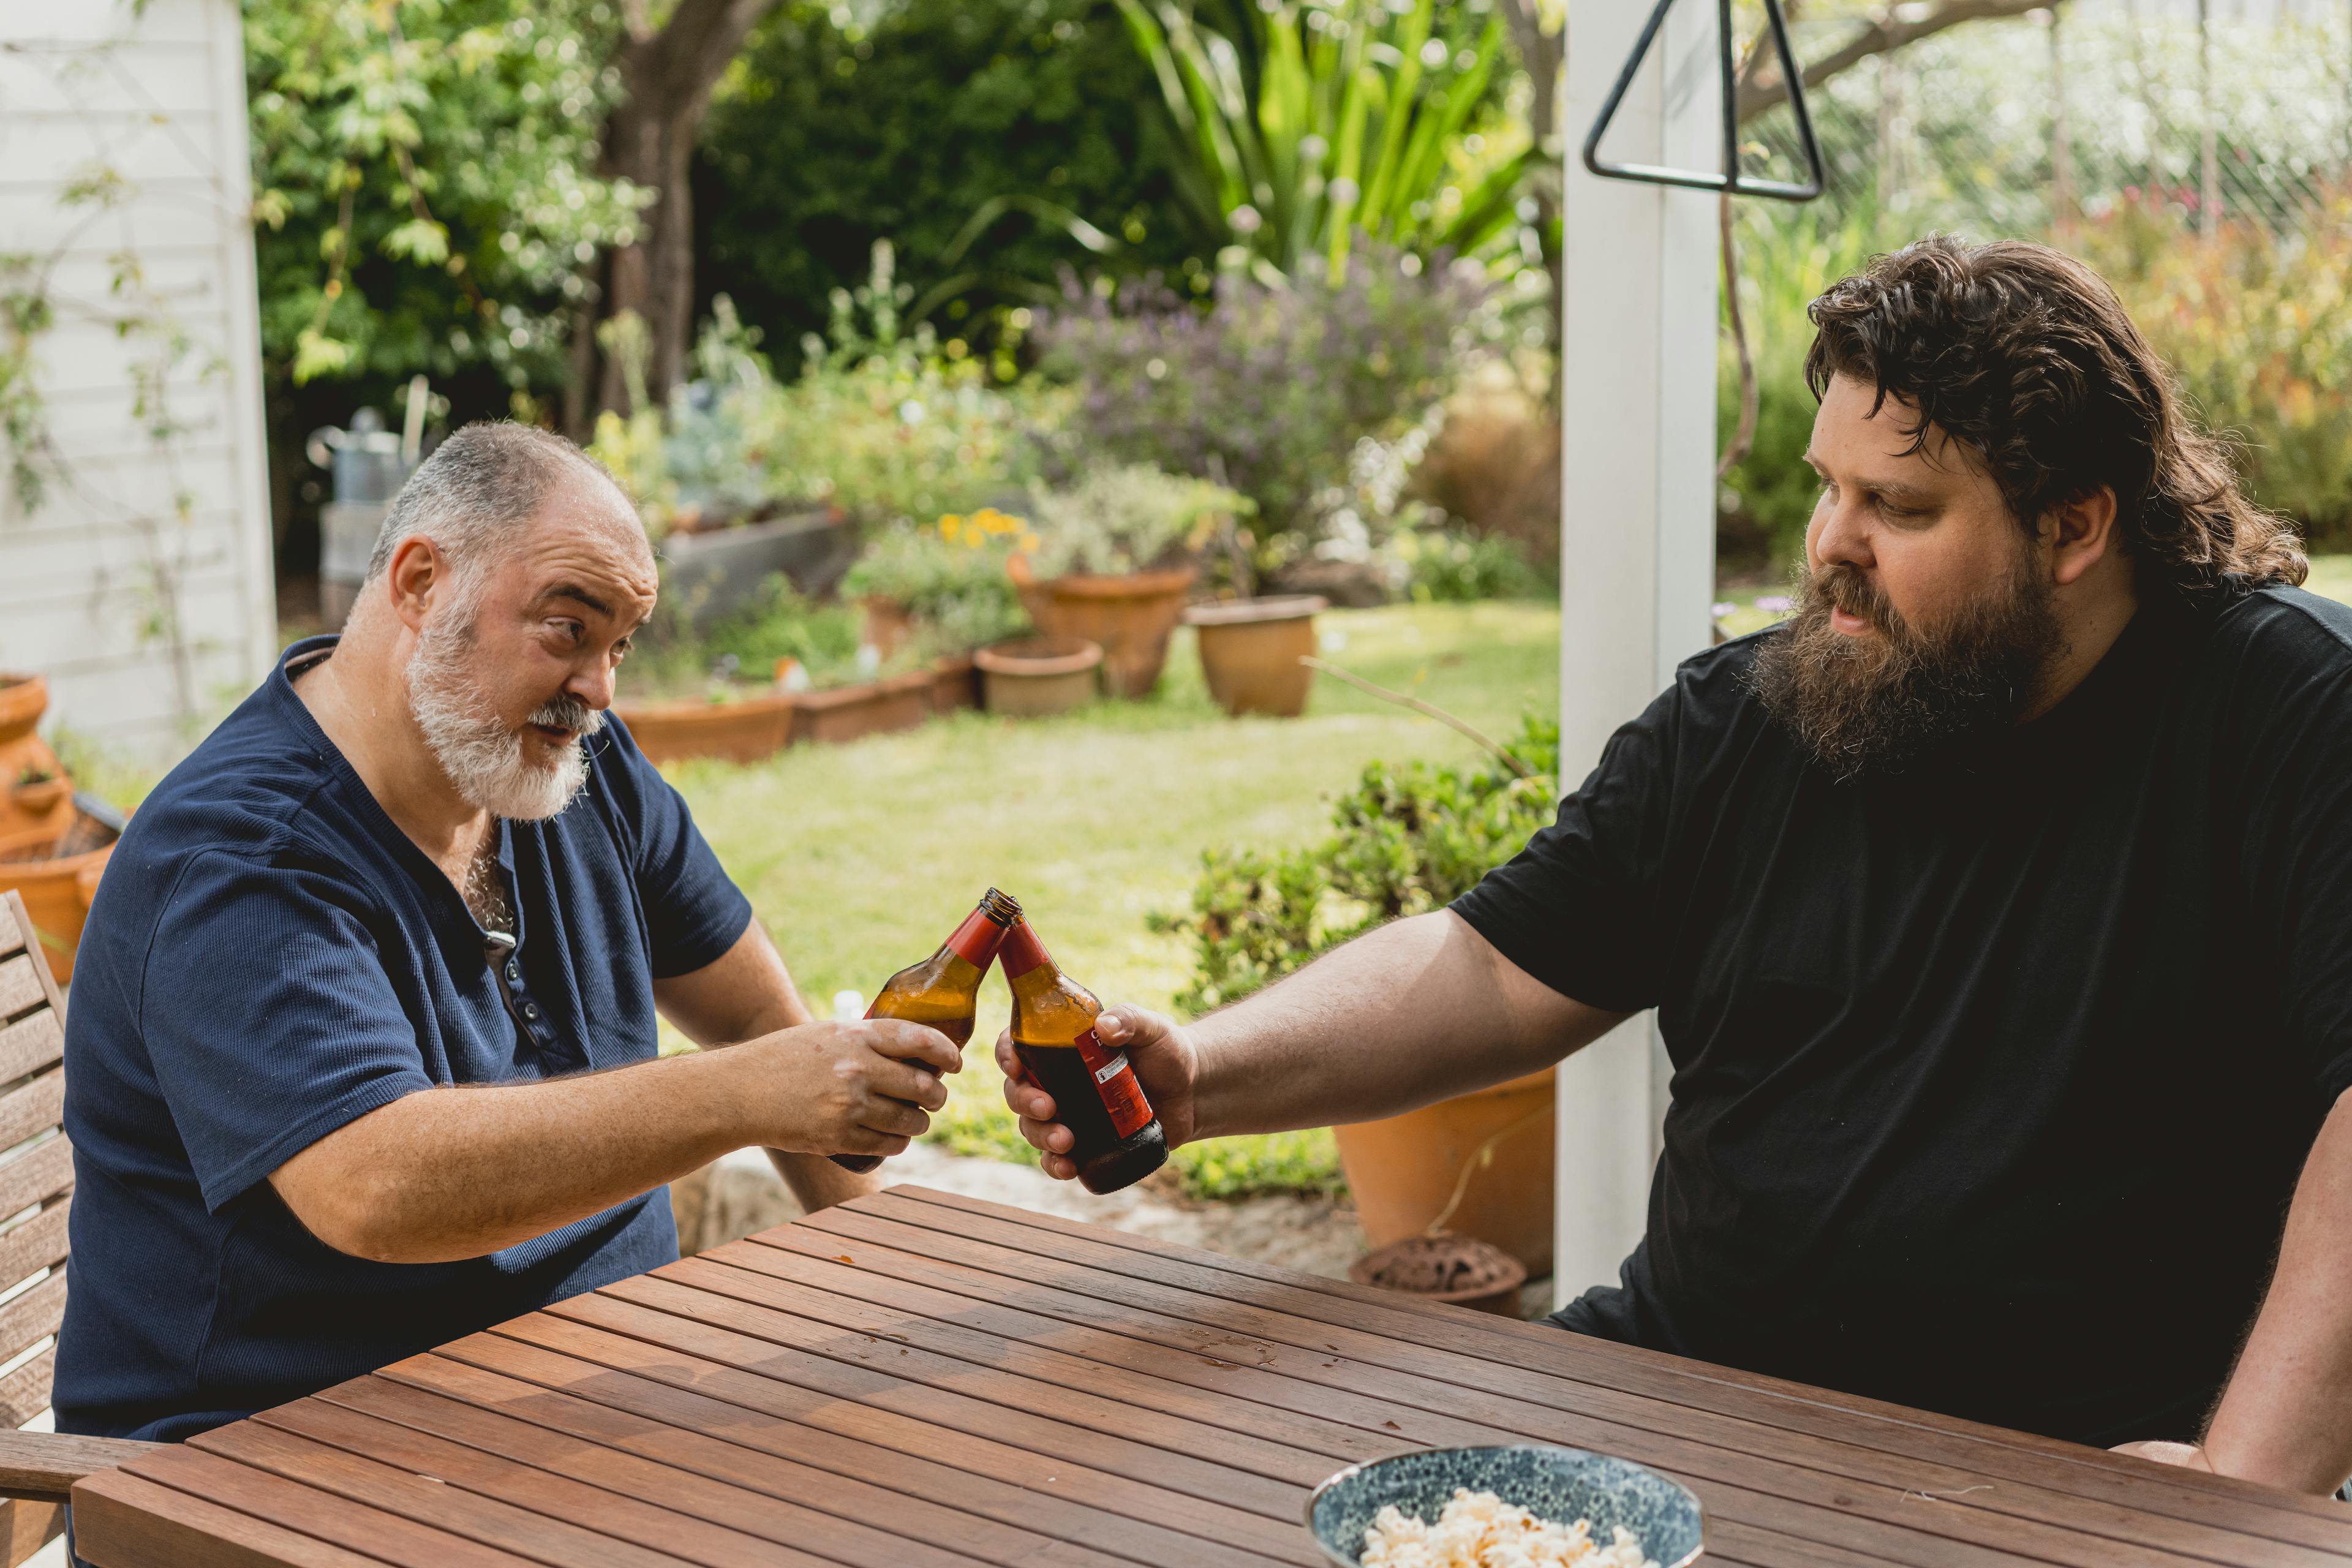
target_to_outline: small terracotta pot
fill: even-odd
[[[1393,1117],[1334,1128],[1340,1158],[1367,1240],[1375,1249],[1422,1234],[1443,1214],[1459,1184],[1464,1197],[1444,1222],[1450,1231],[1490,1242],[1517,1258],[1535,1278],[1551,1272],[1553,1244],[1553,1068],[1539,1073]],[[1479,1162],[1464,1182],[1465,1166]]]
[[[31,733],[47,706],[48,693],[45,677],[37,674],[15,674],[0,670],[0,743],[15,741]]]
[[[1005,643],[977,650],[973,658],[983,681],[984,705],[989,712],[1017,717],[1041,717],[1068,711],[1096,698],[1097,671],[1105,666],[1105,649],[1090,640],[1049,636]]]
[[[933,672],[920,670],[870,683],[826,690],[801,692],[791,698],[797,711],[792,732],[794,742],[843,742],[873,734],[915,728],[932,715]]]
[[[876,647],[883,658],[887,659],[912,636],[916,624],[908,609],[897,601],[882,595],[866,595],[860,601],[863,613],[861,641]]]
[[[614,709],[649,760],[658,763],[698,757],[714,757],[740,762],[757,761],[780,750],[793,738],[796,698],[788,694],[761,692],[730,702],[680,700],[618,703]]]
[[[1313,680],[1313,671],[1298,660],[1316,652],[1313,616],[1328,607],[1328,601],[1318,595],[1297,595],[1193,605],[1184,612],[1184,621],[1194,627],[1204,674],[1213,697],[1233,716],[1253,713],[1296,718],[1303,713]]]
[[[1103,685],[1112,697],[1140,698],[1154,689],[1164,667],[1169,638],[1182,614],[1184,602],[1198,574],[1190,568],[1109,576],[1073,574],[1040,581],[1034,577],[1025,557],[1015,555],[1007,566],[1022,602],[1039,630],[1048,637],[1092,640],[1103,649]]]
[[[943,714],[961,710],[977,709],[982,703],[981,680],[977,667],[971,655],[943,656],[933,662],[931,704],[934,712]]]
[[[1449,1304],[1517,1319],[1520,1292],[1529,1275],[1521,1261],[1492,1244],[1457,1234],[1418,1235],[1380,1248],[1349,1265],[1349,1278],[1357,1283],[1412,1295],[1419,1300]]]

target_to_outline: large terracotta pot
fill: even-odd
[[[60,986],[70,983],[76,952],[84,929],[97,875],[114,847],[115,830],[79,813],[67,837],[56,843],[68,853],[49,857],[25,850],[0,853],[0,892],[13,889],[22,895],[52,973]]]
[[[1517,1258],[1535,1278],[1550,1272],[1553,1248],[1553,1068],[1543,1072],[1388,1119],[1334,1128],[1339,1152],[1368,1242],[1375,1249],[1422,1233],[1444,1213],[1460,1184],[1463,1198],[1445,1220],[1445,1229],[1492,1243]],[[1479,1162],[1464,1181],[1465,1166]]]
[[[740,762],[757,761],[782,748],[793,740],[796,699],[784,693],[760,692],[732,702],[678,700],[617,703],[614,709],[647,758],[656,763],[695,757],[714,757]]]
[[[1318,595],[1295,595],[1191,606],[1183,617],[1194,628],[1206,681],[1214,699],[1233,716],[1253,713],[1297,718],[1306,707],[1314,672],[1298,661],[1317,649],[1313,616],[1328,604]]]
[[[1109,695],[1131,699],[1147,695],[1156,686],[1165,663],[1170,637],[1181,616],[1186,598],[1198,574],[1191,568],[1110,576],[1073,574],[1040,581],[1034,576],[1024,557],[1014,556],[1008,567],[1023,604],[1039,630],[1047,636],[1095,642],[1103,648],[1103,683]]]

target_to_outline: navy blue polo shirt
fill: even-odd
[[[324,637],[295,644],[268,679],[145,801],[113,855],[85,933],[67,1012],[65,1124],[76,1164],[68,1309],[59,1338],[53,1398],[60,1431],[173,1440],[297,1397],[553,1301],[676,1259],[677,1239],[665,1187],[511,1248],[456,1263],[385,1264],[341,1254],[308,1234],[267,1181],[289,1157],[369,1110],[436,1085],[532,1080],[650,1059],[658,1050],[652,982],[705,967],[746,931],[751,910],[698,831],[684,803],[614,720],[592,741],[588,785],[556,818],[497,827],[520,940],[511,961],[492,966],[483,933],[446,875],[395,826],[293,690],[288,672],[334,646]]]

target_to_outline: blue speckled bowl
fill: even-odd
[[[1366,1528],[1384,1505],[1433,1523],[1456,1489],[1493,1492],[1506,1501],[1562,1524],[1590,1519],[1595,1542],[1606,1545],[1619,1524],[1637,1533],[1648,1556],[1664,1568],[1685,1568],[1701,1556],[1704,1525],[1701,1504],[1687,1489],[1640,1465],[1612,1457],[1563,1447],[1526,1445],[1425,1449],[1362,1464],[1340,1471],[1315,1489],[1307,1505],[1306,1521],[1327,1557],[1346,1568],[1359,1568]]]

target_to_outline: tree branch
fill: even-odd
[[[1801,69],[1802,81],[1809,89],[1868,58],[1890,52],[1967,22],[2018,16],[2037,9],[2053,8],[2064,0],[1943,0],[1927,14],[1911,20],[1899,20],[1892,8],[1866,25],[1834,51]],[[1787,84],[1779,73],[1777,53],[1766,39],[1754,52],[1756,62],[1770,59],[1773,75],[1768,81],[1742,81],[1738,99],[1738,119],[1743,124],[1787,100]]]

